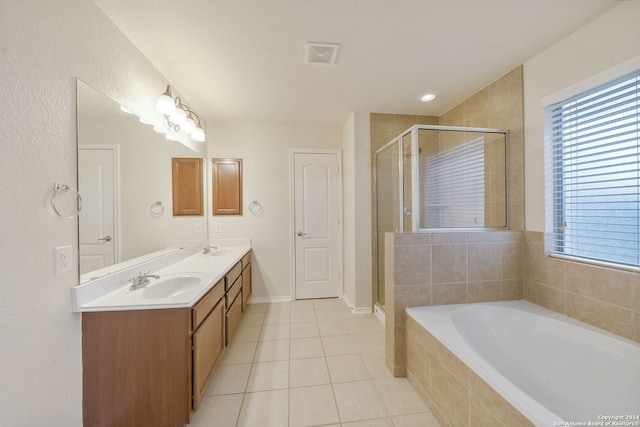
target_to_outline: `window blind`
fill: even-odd
[[[547,214],[547,223],[553,226],[546,245],[549,252],[593,260],[636,266],[640,264],[640,70],[545,108],[545,126],[547,133],[546,171],[547,177],[547,202],[551,207]]]
[[[420,159],[420,187],[422,198],[422,203],[420,228],[451,228],[484,227],[485,220],[485,141],[483,136],[460,144],[454,147]]]

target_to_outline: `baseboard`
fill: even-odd
[[[280,297],[250,297],[248,300],[248,304],[270,303],[289,302],[293,299],[289,296],[282,296]]]
[[[353,314],[368,314],[372,313],[372,311],[371,307],[354,307],[354,305],[346,294],[343,294],[343,299],[345,303],[349,309]]]
[[[375,305],[374,306],[374,314],[378,320],[380,320],[383,325],[385,325],[386,317],[384,312],[377,304]]]

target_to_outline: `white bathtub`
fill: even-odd
[[[407,308],[406,313],[420,324],[533,423],[540,426],[579,425],[599,425],[589,423],[625,422],[611,425],[640,425],[640,420],[633,416],[640,416],[640,345],[526,301],[514,301]]]

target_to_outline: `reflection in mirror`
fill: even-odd
[[[168,140],[150,126],[142,124],[137,116],[123,112],[117,103],[84,83],[78,80],[78,188],[83,198],[83,209],[79,217],[79,249],[80,283],[115,272],[153,258],[202,241],[207,238],[206,222],[207,214],[191,216],[174,216],[172,206],[172,158],[203,158],[203,156],[178,142]],[[202,187],[206,195],[207,177],[206,171],[203,175]]]

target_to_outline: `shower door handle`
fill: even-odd
[[[303,237],[307,236],[307,233],[301,232],[303,231],[299,231],[295,234],[299,237]]]

